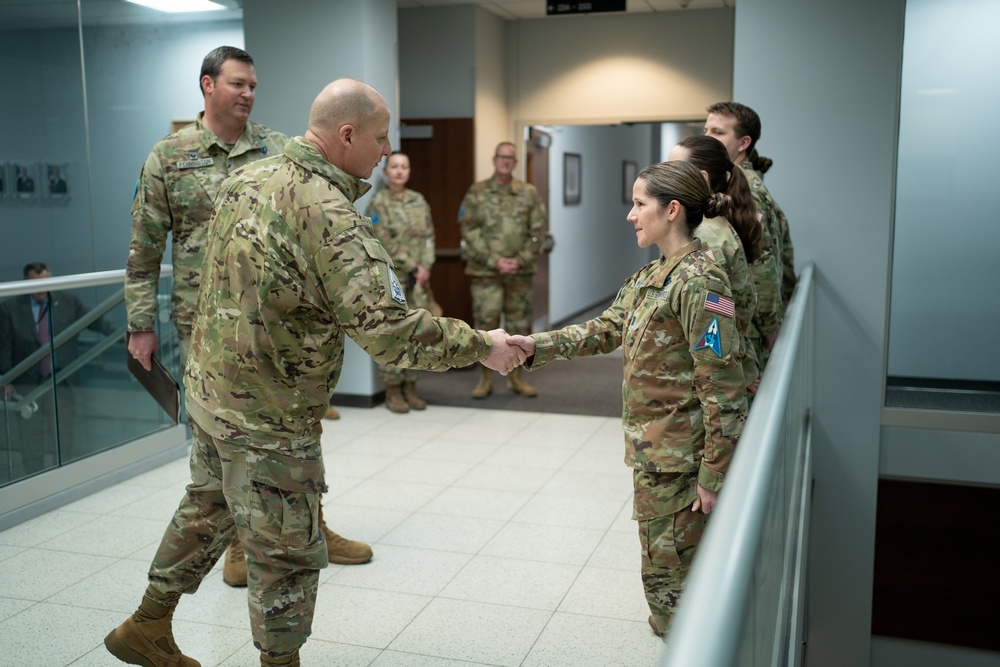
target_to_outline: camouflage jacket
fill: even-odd
[[[790,236],[790,232],[787,218],[780,206],[775,203],[775,207],[781,239],[781,254],[782,276],[781,288],[782,306],[782,316],[787,307],[797,282],[794,264],[794,250]]]
[[[344,336],[348,335],[380,364],[439,370],[483,360],[490,354],[491,338],[458,320],[432,317],[426,310],[409,310],[385,249],[380,244],[368,218],[359,213],[353,203],[371,187],[327,162],[308,139],[297,137],[289,141],[281,155],[246,165],[223,183],[209,230],[209,240],[185,380],[189,413],[212,436],[258,448],[293,450],[319,435],[323,416],[343,366]]]
[[[200,113],[198,120],[156,143],[141,170],[132,208],[132,233],[126,269],[125,292],[129,331],[149,331],[155,329],[157,284],[168,233],[172,233],[172,257],[173,271],[172,318],[175,323],[191,327],[206,242],[206,231],[220,185],[227,175],[239,167],[266,156],[279,154],[287,140],[285,135],[250,121],[231,150],[202,122]]]
[[[368,215],[377,234],[392,260],[394,266],[401,276],[408,276],[418,265],[430,270],[435,260],[435,233],[429,205],[422,195],[410,189],[405,189],[396,197],[389,188],[385,188],[376,193],[372,199],[368,209]]]
[[[741,337],[740,357],[745,379],[748,385],[755,381],[759,376],[758,362],[755,349],[748,341],[748,334],[757,304],[757,295],[744,249],[735,231],[726,218],[721,217],[707,218],[694,230],[694,236],[702,241],[704,251],[725,270],[730,284],[734,303],[737,329]]]
[[[778,330],[783,312],[781,297],[781,284],[782,278],[780,238],[775,205],[762,181],[748,161],[741,166],[749,184],[760,219],[762,236],[761,254],[750,267],[758,297],[758,304],[753,323],[760,336],[766,336]]]
[[[554,359],[566,359],[609,352],[621,346],[624,360],[623,419],[626,449],[625,464],[642,471],[696,473],[699,485],[719,491],[747,414],[746,384],[738,358],[740,344],[726,273],[701,250],[701,242],[696,239],[672,256],[652,262],[627,280],[611,307],[594,320],[555,331],[533,335],[537,347],[530,368],[535,369]]]
[[[519,275],[530,275],[536,272],[536,261],[544,240],[546,218],[544,208],[536,188],[530,184],[514,179],[510,185],[500,185],[492,178],[472,184],[463,200],[459,213],[459,224],[463,240],[467,274],[475,276],[492,276],[500,274],[495,266],[500,258],[516,258],[520,260]]]

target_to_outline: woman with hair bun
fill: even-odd
[[[741,342],[735,319],[735,308],[727,275],[705,252],[693,233],[704,218],[728,214],[733,202],[727,195],[713,193],[697,168],[686,162],[667,162],[649,166],[638,175],[633,188],[633,207],[626,218],[634,227],[639,247],[657,246],[664,256],[642,268],[624,284],[610,308],[589,322],[527,337],[512,336],[511,342],[522,346],[530,357],[525,364],[531,370],[556,359],[570,359],[623,349],[624,375],[622,390],[626,464],[634,470],[633,518],[637,520],[642,554],[642,579],[654,633],[662,635],[669,627],[689,568],[722,484],[747,414],[746,384],[739,359]]]
[[[724,268],[729,278],[735,304],[737,325],[743,342],[741,362],[750,394],[755,393],[759,383],[759,349],[763,345],[760,334],[752,321],[757,305],[757,293],[749,265],[761,255],[762,232],[750,188],[742,171],[730,159],[725,145],[712,136],[698,135],[684,138],[668,154],[668,161],[686,161],[699,169],[713,191],[728,194],[734,203],[727,215],[707,218],[696,228],[694,235],[702,241],[703,249]]]

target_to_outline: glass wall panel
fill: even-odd
[[[995,257],[1000,241],[1000,229],[990,201],[996,186],[995,156],[1000,148],[1000,127],[991,113],[1000,103],[995,67],[1000,50],[993,32],[1000,23],[1000,5],[992,0],[909,0],[906,5],[888,365],[887,406],[952,409],[972,411],[1000,411],[1000,358],[991,342],[1000,326],[1000,306],[993,289],[1000,281],[1000,266]]]

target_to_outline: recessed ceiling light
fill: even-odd
[[[213,11],[227,9],[227,7],[210,0],[125,0],[128,2],[160,11],[172,13]]]

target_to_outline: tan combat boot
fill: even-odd
[[[224,583],[232,587],[246,587],[248,574],[245,554],[242,545],[238,536],[237,536],[228,548],[224,556],[223,579]]]
[[[319,513],[320,528],[326,540],[329,562],[337,564],[361,564],[370,561],[373,555],[370,546],[364,543],[345,539],[328,528],[323,517],[323,511],[321,506]]]
[[[171,621],[173,612],[180,597],[180,593],[164,594],[150,585],[148,586],[138,610],[105,638],[104,643],[109,652],[123,662],[144,667],[201,667],[199,662],[182,654],[172,637]]]
[[[270,658],[263,654],[261,654],[261,667],[300,667],[299,651],[296,651],[295,653],[289,656],[285,656],[278,658]]]
[[[512,370],[508,376],[508,389],[516,393],[526,397],[533,397],[537,396],[537,390],[526,382],[523,378],[521,368],[519,367]]]
[[[323,419],[332,420],[336,420],[340,419],[340,413],[330,405],[327,409]]]
[[[477,384],[470,395],[474,398],[479,399],[487,397],[492,393],[492,384],[493,380],[492,371],[484,366],[481,366],[481,376]]]
[[[404,382],[402,385],[402,394],[410,409],[417,410],[425,410],[427,403],[417,395],[415,389],[415,382]]]
[[[407,413],[410,408],[402,392],[400,384],[390,385],[386,385],[385,405],[387,409],[395,413]]]

